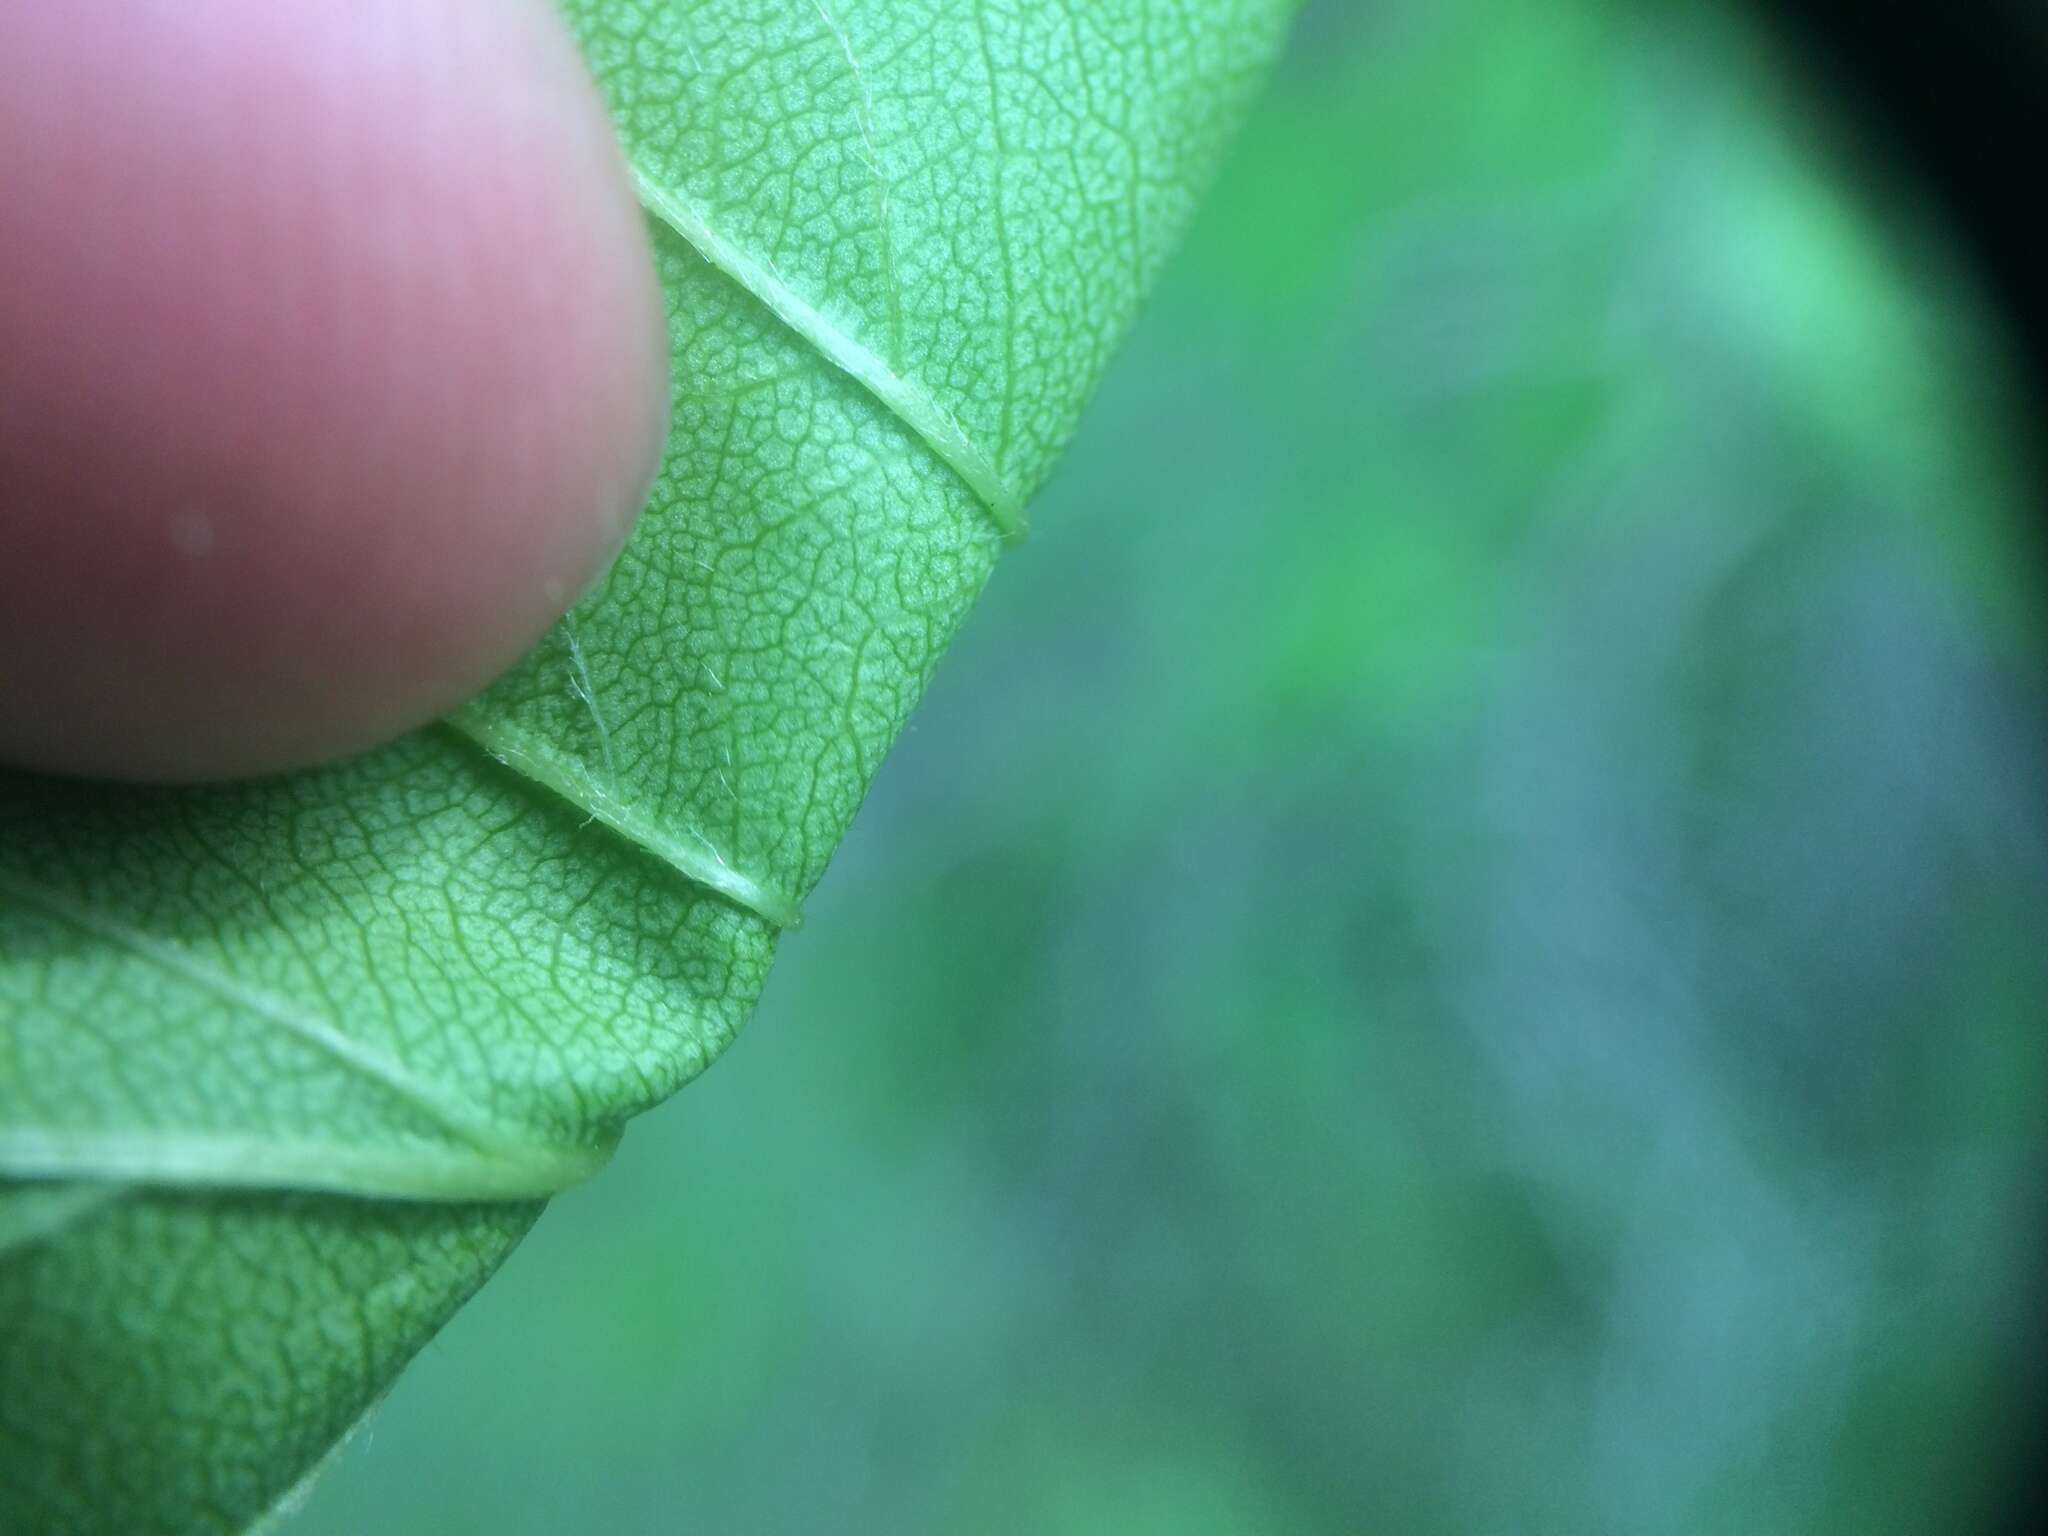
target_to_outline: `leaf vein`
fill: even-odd
[[[500,1154],[407,1140],[384,1146],[305,1138],[214,1133],[104,1131],[25,1125],[0,1130],[0,1164],[12,1177],[108,1180],[234,1188],[319,1190],[364,1197],[443,1201],[541,1200],[593,1175],[610,1159],[617,1138],[588,1147],[535,1145]]]
[[[463,707],[444,719],[444,724],[479,747],[505,767],[574,805],[693,882],[712,890],[779,927],[799,927],[802,915],[797,901],[731,866],[711,840],[692,830],[695,845],[680,840],[648,816],[592,780],[582,765],[563,761],[552,746],[471,706]]]
[[[343,1068],[379,1084],[457,1140],[486,1157],[524,1164],[559,1159],[579,1165],[593,1149],[577,1147],[550,1148],[431,1080],[423,1078],[386,1053],[346,1034],[332,1022],[273,994],[240,981],[184,947],[146,933],[19,876],[0,871],[0,893],[67,926],[112,945],[212,996],[301,1040]],[[19,1171],[18,1156],[37,1163],[37,1172],[60,1173],[65,1169],[33,1155],[35,1146],[55,1145],[52,1136],[12,1128],[0,1137],[0,1163]],[[102,1170],[148,1176],[148,1164],[133,1157]],[[264,1169],[255,1169],[253,1178],[233,1182],[266,1182]],[[161,1137],[143,1138],[161,1147]]]
[[[749,292],[826,359],[860,383],[931,448],[987,507],[1001,534],[1012,540],[1022,536],[1027,526],[1021,499],[1005,483],[995,467],[959,424],[919,383],[896,372],[881,358],[788,284],[769,262],[754,257],[720,234],[699,210],[636,166],[634,172],[642,205],[713,265]]]

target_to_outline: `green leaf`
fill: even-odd
[[[643,192],[676,351],[672,444],[640,529],[608,579],[512,674],[445,724],[316,773],[230,788],[148,791],[0,776],[0,1531],[242,1530],[279,1504],[521,1237],[548,1195],[601,1167],[628,1119],[688,1082],[734,1037],[759,991],[778,933],[797,913],[1189,213],[1284,26],[1291,0],[572,0],[567,8],[614,110]]]

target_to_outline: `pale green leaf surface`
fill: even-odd
[[[0,1440],[0,1531],[242,1529],[282,1498],[517,1241],[548,1194],[600,1167],[627,1119],[676,1090],[730,1042],[759,991],[779,927],[792,922],[1189,211],[1291,8],[1284,0],[894,0],[705,4],[575,0],[567,7],[615,111],[646,200],[676,356],[670,455],[639,530],[608,579],[521,667],[445,725],[318,773],[222,790],[141,792],[0,777],[0,1178]]]

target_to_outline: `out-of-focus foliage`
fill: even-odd
[[[1860,201],[1793,74],[1715,7],[1329,1],[1306,14],[1292,58],[1186,252],[885,774],[743,1040],[708,1078],[632,1132],[608,1177],[557,1202],[517,1259],[426,1355],[313,1496],[293,1532],[938,1532],[1961,1531],[1989,1516],[2027,1384],[2048,1062],[2042,663],[2011,411],[1980,314],[1902,200]]]

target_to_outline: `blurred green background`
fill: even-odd
[[[882,779],[743,1038],[717,1070],[631,1132],[613,1169],[558,1201],[517,1257],[420,1360],[287,1524],[288,1532],[1927,1532],[1983,1529],[2009,1495],[2031,1425],[2048,1073],[2048,843],[2038,559],[2015,448],[2027,440],[1984,312],[1909,197],[1872,179],[1789,63],[1724,8],[1649,3],[1328,2],[1307,9],[1291,55],[1189,244]]]

